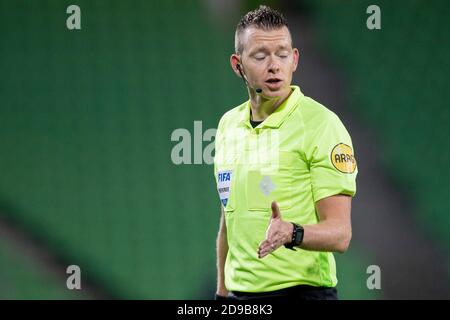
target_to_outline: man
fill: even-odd
[[[346,252],[351,238],[351,197],[355,195],[357,170],[350,136],[337,116],[322,105],[303,95],[298,86],[291,86],[292,75],[298,66],[299,50],[292,47],[292,39],[286,21],[280,13],[264,5],[242,17],[237,27],[235,37],[235,53],[230,57],[231,66],[236,75],[242,78],[248,89],[249,101],[227,112],[220,120],[216,137],[215,175],[221,203],[221,221],[217,241],[217,266],[218,276],[216,298],[249,299],[281,297],[299,299],[337,299],[335,262],[332,252]]]

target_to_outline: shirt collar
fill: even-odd
[[[291,86],[292,92],[288,98],[271,114],[262,122],[261,127],[279,128],[283,122],[288,115],[292,113],[297,106],[300,99],[304,96],[299,87],[297,86]],[[252,128],[250,122],[250,100],[246,102],[241,115],[240,124]]]

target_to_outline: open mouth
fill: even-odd
[[[282,80],[277,78],[272,78],[265,81],[267,87],[272,90],[279,90],[281,88],[282,84]]]
[[[277,78],[272,78],[274,79],[270,79],[266,80],[266,83],[275,84],[281,82],[281,80]]]

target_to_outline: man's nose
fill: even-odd
[[[269,65],[268,70],[270,73],[277,73],[279,70],[279,65],[275,58],[273,57],[271,57],[269,61]]]

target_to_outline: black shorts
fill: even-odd
[[[317,287],[305,285],[300,285],[274,291],[257,293],[241,292],[233,291],[229,293],[228,299],[233,300],[303,300],[338,300],[337,289],[334,287]]]

